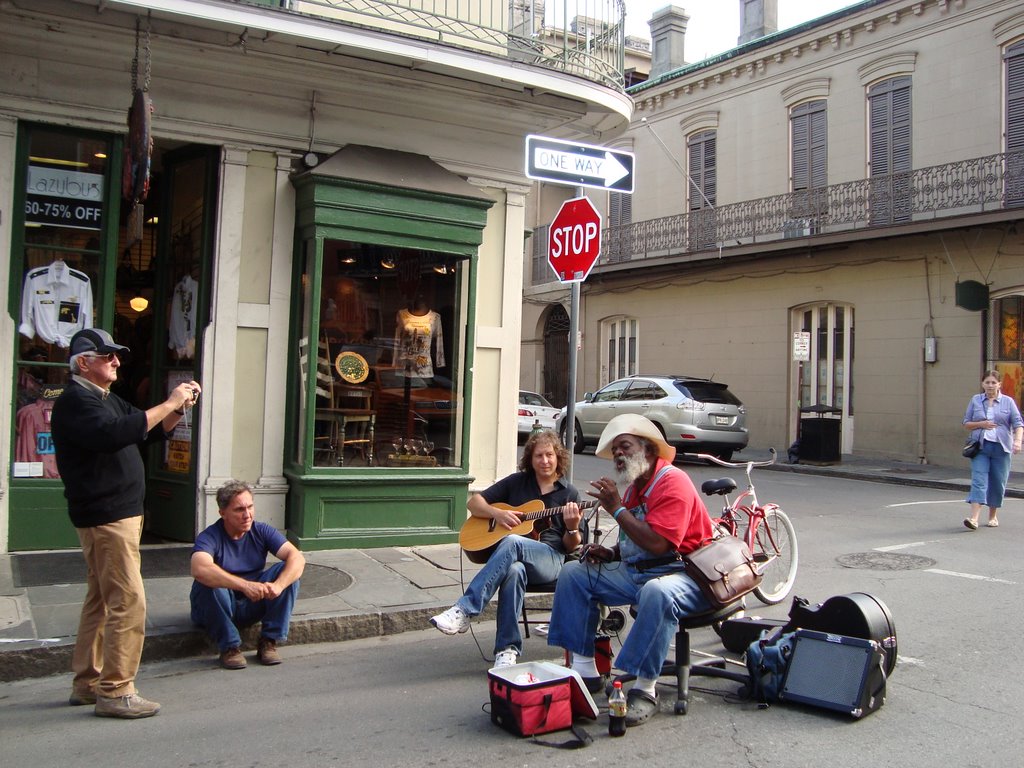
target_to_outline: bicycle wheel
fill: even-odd
[[[755,597],[767,604],[777,604],[787,596],[794,584],[798,565],[798,548],[795,530],[788,516],[778,507],[770,507],[765,512],[764,520],[759,521],[755,532],[753,553],[755,561],[761,564],[762,582],[754,591]]]

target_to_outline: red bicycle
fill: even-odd
[[[745,468],[748,488],[732,502],[728,496],[738,488],[736,482],[730,478],[705,481],[700,488],[705,495],[722,495],[725,502],[721,516],[712,520],[734,537],[739,535],[741,521],[746,518],[747,524],[743,539],[749,548],[763,576],[762,584],[753,591],[757,598],[767,604],[777,604],[787,596],[794,584],[798,565],[798,547],[795,529],[786,513],[775,503],[759,504],[750,473],[754,467],[769,466],[776,461],[776,450],[771,448],[772,459],[760,462],[750,461],[739,463],[727,462],[709,454],[698,454],[698,457],[727,468]]]

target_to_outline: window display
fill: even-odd
[[[67,346],[76,331],[95,326],[101,259],[100,239],[104,225],[104,201],[109,141],[40,127],[27,132],[27,162],[25,166],[25,186],[24,225],[15,239],[21,270],[17,344],[15,348],[15,428],[11,474],[16,478],[58,479],[49,426],[53,402],[60,394],[67,379]]]
[[[464,356],[461,313],[465,305],[462,271],[454,257],[445,254],[329,239],[324,244],[319,296],[312,295],[314,260],[307,249],[303,315],[298,369],[299,385],[313,400],[313,436],[308,447],[300,425],[296,454],[298,462],[310,451],[312,467],[421,467],[452,466],[459,462],[462,415],[459,373]],[[353,361],[358,362],[358,381],[351,380],[356,373]]]

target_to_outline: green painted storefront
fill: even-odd
[[[494,200],[426,157],[350,144],[317,166],[292,177],[296,192],[296,230],[289,368],[291,372],[286,417],[285,474],[289,481],[287,528],[290,539],[304,550],[454,542],[465,515],[469,483],[468,471],[477,260],[487,214]],[[333,314],[330,281],[345,285],[348,278],[331,274],[345,267],[343,255],[352,250],[360,262],[374,261],[352,284],[373,287],[389,280],[402,288],[390,292],[382,287],[365,302],[389,316],[390,303],[408,300],[411,286],[434,285],[433,298],[446,302],[446,340],[452,350],[444,368],[451,387],[441,438],[450,444],[437,451],[444,458],[434,467],[399,461],[387,454],[389,437],[382,417],[377,420],[377,437],[385,441],[372,460],[338,467],[318,459],[318,378],[312,374],[312,340],[322,338]],[[397,258],[399,277],[390,272],[373,273],[377,261],[393,266]],[[407,422],[428,423],[419,413],[412,413]],[[383,403],[374,403],[377,417],[384,416]]]

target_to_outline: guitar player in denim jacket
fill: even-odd
[[[468,529],[479,532],[479,536],[467,536],[465,527],[460,541],[470,554],[475,541],[486,543],[497,539],[484,567],[477,573],[461,598],[451,607],[429,620],[442,633],[453,635],[467,631],[471,618],[481,613],[493,595],[498,592],[497,626],[494,667],[514,665],[522,651],[522,638],[519,623],[527,584],[540,584],[556,581],[567,554],[579,548],[585,539],[585,521],[581,515],[579,490],[564,480],[570,457],[554,430],[544,430],[533,435],[527,440],[518,470],[471,498],[467,506],[472,516],[467,522]],[[539,511],[528,517],[519,508],[531,502]],[[543,527],[537,539],[518,534],[534,532]],[[528,521],[532,517],[540,518],[535,526]]]

